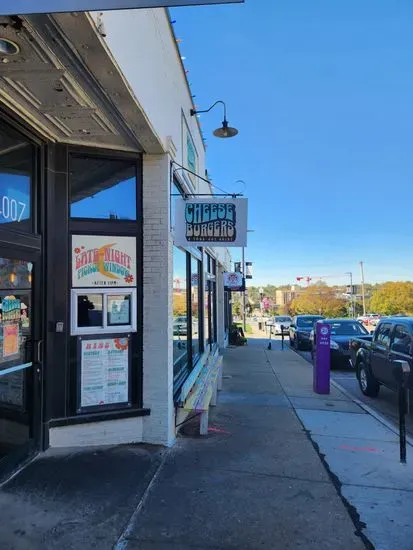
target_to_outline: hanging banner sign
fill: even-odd
[[[1,0],[0,15],[18,15],[44,13],[73,12],[100,11],[122,9],[173,7],[181,6],[206,5],[232,3],[243,3],[245,0]]]
[[[246,279],[252,279],[252,262],[246,262]]]
[[[228,272],[223,274],[224,286],[224,290],[233,292],[238,291],[245,291],[245,281],[243,278],[242,273],[238,272]]]
[[[125,237],[73,235],[72,240],[72,287],[125,287],[136,286],[136,237]]]
[[[176,245],[181,246],[243,247],[247,246],[247,220],[248,200],[244,198],[237,198],[233,199],[177,199],[176,207],[175,235],[174,240]]]

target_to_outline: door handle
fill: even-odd
[[[36,355],[34,359],[36,363],[42,363],[43,361],[43,340],[41,339],[42,340],[38,340],[36,344]]]

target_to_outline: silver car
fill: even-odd
[[[273,334],[288,334],[289,332],[289,328],[292,321],[291,317],[289,316],[276,316],[273,318],[272,329]]]

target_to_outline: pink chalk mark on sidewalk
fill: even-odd
[[[380,449],[373,448],[369,447],[361,447],[345,445],[342,445],[338,448],[345,450],[355,451],[366,452],[375,453],[380,452]]]
[[[230,432],[227,431],[220,428],[214,427],[209,427],[207,432],[218,433],[230,435]]]

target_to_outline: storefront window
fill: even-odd
[[[103,327],[103,295],[99,294],[77,295],[77,313],[78,317],[77,322],[77,327]]]
[[[7,229],[16,229],[20,231],[32,231],[31,216],[31,179],[33,171],[33,166],[34,150],[32,145],[20,136],[3,126],[0,130],[0,225],[7,224]]]
[[[71,218],[85,218],[111,220],[136,220],[136,167],[133,162],[93,157],[72,156],[70,162]]]
[[[204,305],[205,309],[204,313],[205,317],[204,323],[205,329],[205,339],[206,345],[211,345],[216,342],[216,284],[215,280],[216,266],[216,261],[207,254],[205,260],[205,264],[207,272],[207,279],[204,294]]]
[[[209,346],[210,340],[210,306],[209,299],[210,301],[209,290],[209,280],[205,280],[204,301],[204,333],[205,347]]]
[[[200,330],[201,326],[200,323],[201,319],[200,300],[200,262],[191,256],[191,302],[192,324],[192,352],[193,362],[195,363],[196,359],[199,355],[200,351]]]
[[[174,372],[176,376],[181,370],[187,366],[188,360],[188,350],[187,346],[188,334],[187,288],[187,253],[174,246],[173,257],[173,348]]]

